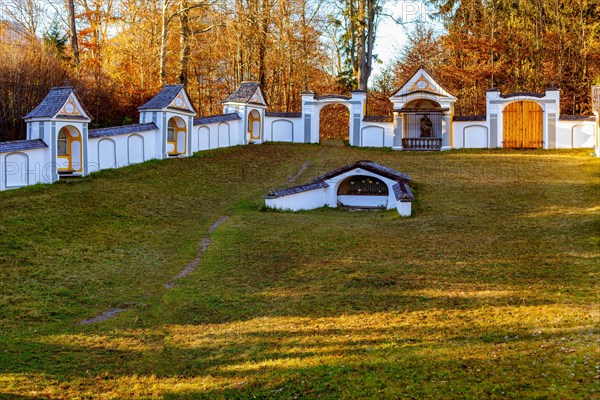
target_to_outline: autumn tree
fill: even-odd
[[[343,0],[332,2],[335,6],[330,18],[331,23],[338,30],[337,39],[340,44],[340,48],[346,58],[345,63],[354,78],[353,86],[361,90],[367,90],[368,82],[373,70],[372,65],[374,57],[374,51],[377,34],[377,29],[382,12],[384,0]]]
[[[505,91],[542,91],[551,85],[561,88],[561,105],[563,113],[590,113],[589,98],[590,86],[600,75],[600,2],[584,0],[547,0],[541,1],[519,0],[433,0],[448,31],[442,38],[444,49],[449,52],[445,69],[463,86],[458,93],[460,107],[467,112],[483,112],[486,88],[497,87]]]

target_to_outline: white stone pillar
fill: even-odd
[[[442,120],[442,146],[441,150],[450,150],[452,147],[450,135],[451,135],[451,117],[449,112],[444,112]]]
[[[394,112],[394,134],[393,145],[392,150],[403,150],[402,140],[404,132],[404,124],[403,115],[399,112]]]

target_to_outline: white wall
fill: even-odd
[[[309,210],[323,207],[327,205],[327,187],[310,191],[294,194],[273,199],[265,199],[266,206],[272,208],[276,209],[292,211]]]
[[[264,133],[265,141],[289,142],[302,143],[304,142],[304,133],[303,118],[297,118],[268,117],[268,115],[265,119]]]
[[[382,180],[388,187],[388,193],[387,209],[391,209],[395,208],[397,202],[393,188],[393,186],[398,182],[359,168],[357,168],[326,180],[326,183],[330,185],[327,189],[327,202],[328,206],[333,208],[337,207],[338,199],[338,188],[341,183],[350,177],[358,175],[368,176]]]
[[[143,134],[130,134],[127,139],[127,159],[128,165],[136,164],[144,162],[149,158],[153,158],[151,154],[146,155],[146,143],[148,135],[147,134],[145,138]],[[153,146],[148,146],[149,150]]]
[[[210,128],[207,126],[194,126],[194,131],[193,135],[197,136],[198,147],[192,149],[194,152],[206,150],[210,150]]]
[[[362,122],[361,125],[359,146],[364,147],[393,147],[394,124],[390,122]]]
[[[201,125],[196,125],[193,127],[192,142],[192,151],[194,152],[214,149],[239,145],[241,138],[238,137],[239,126],[242,122],[238,120]],[[193,145],[197,142],[197,146]]]
[[[46,148],[6,153],[0,153],[0,190],[16,188],[42,183],[52,183],[52,172],[56,165],[50,161],[48,157],[50,152]]]
[[[452,123],[453,135],[453,139],[452,148],[486,148],[490,147],[489,144],[488,127],[485,121],[455,121]]]
[[[339,203],[343,206],[347,205],[355,207],[383,207],[387,208],[388,204],[388,196],[370,196],[348,195],[340,195],[337,196]]]
[[[410,202],[404,202],[398,201],[397,204],[396,208],[399,214],[403,217],[410,217],[412,212],[412,203]]]
[[[156,152],[157,147],[157,143],[161,143],[162,138],[159,130],[151,131],[98,138],[90,138],[88,142],[89,150],[88,149],[89,169],[90,172],[95,172],[103,169],[118,168],[143,162],[153,159],[162,159],[162,154]]]
[[[401,216],[411,216],[411,202],[400,202],[396,199],[393,186],[398,182],[358,168],[326,180],[328,187],[284,196],[272,199],[265,199],[265,203],[267,207],[283,210],[295,211],[316,209],[327,206],[333,208],[338,208],[338,202],[346,205],[369,207],[385,207],[388,209],[397,209]],[[369,176],[382,180],[388,187],[389,196],[358,196],[346,195],[338,196],[338,189],[340,184],[350,177],[358,175]]]
[[[117,158],[116,141],[112,138],[103,138],[95,142],[90,140],[90,146],[92,146],[92,143],[98,147],[98,151],[97,158],[98,164],[97,166],[99,170],[113,168],[118,168]]]
[[[594,134],[595,128],[595,121],[559,120],[557,125],[556,144],[556,148],[590,148],[594,147],[595,138]]]

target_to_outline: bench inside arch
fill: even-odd
[[[275,209],[293,211],[309,210],[328,206],[332,208],[343,207],[371,209],[396,209],[401,216],[406,217],[410,216],[412,203],[414,196],[409,186],[412,178],[406,174],[368,160],[361,160],[342,167],[315,178],[307,184],[285,189],[269,192],[265,198],[266,207]]]

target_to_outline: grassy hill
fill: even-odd
[[[429,154],[311,145],[267,144],[205,152],[188,159],[164,160],[101,173],[79,180],[0,193],[0,398],[15,396],[35,398],[221,397],[314,398],[594,398],[599,396],[600,365],[598,361],[600,249],[600,162],[586,151],[457,151]],[[264,211],[262,198],[268,190],[285,186],[307,160],[313,162],[296,184],[358,159],[370,159],[414,176],[413,218],[400,219],[396,212],[352,212],[328,209],[297,213]],[[163,286],[195,258],[209,227],[223,215],[231,218],[210,235],[211,243],[196,271],[169,290]],[[128,310],[111,319],[86,326],[78,323],[115,307]]]

